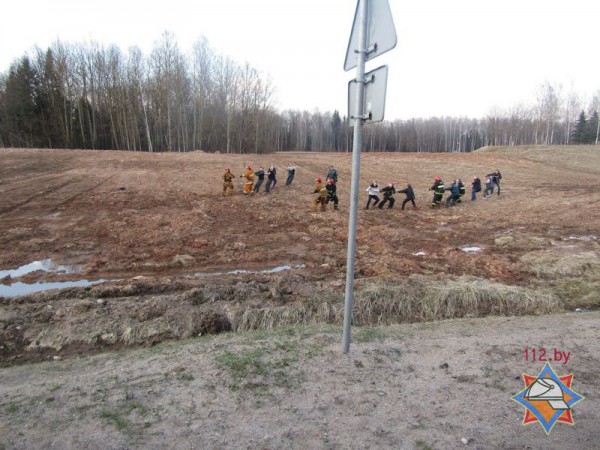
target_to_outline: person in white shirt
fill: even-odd
[[[286,186],[292,185],[291,184],[295,175],[296,168],[294,163],[292,161],[287,168],[288,174],[286,182]]]
[[[380,200],[377,194],[379,193],[379,187],[376,181],[372,179],[372,182],[366,190],[368,193],[368,199],[367,204],[365,209],[368,210],[370,206],[372,200],[374,200],[373,206],[376,207]]]

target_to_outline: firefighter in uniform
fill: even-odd
[[[321,205],[320,210],[325,211],[326,206],[326,202],[327,192],[324,186],[320,177],[317,177],[315,180],[316,184],[313,192],[316,196],[312,204],[311,208],[314,212],[316,210],[318,205]]]
[[[241,176],[240,177],[246,178],[246,181],[243,186],[243,190],[244,194],[249,194],[253,192],[254,173],[250,165],[247,165],[245,173]]]
[[[338,204],[339,202],[336,191],[337,191],[335,181],[332,177],[327,179],[326,190],[326,203],[328,204],[333,201],[334,210],[338,210]]]
[[[232,170],[228,167],[227,167],[225,172],[223,175],[223,195],[226,195],[228,189],[230,190],[230,194],[233,194],[235,190],[233,182],[234,177],[236,176],[230,171]]]
[[[434,179],[434,184],[428,189],[434,192],[431,206],[432,208],[439,207],[444,195],[445,188],[444,184],[442,180],[438,175]]]

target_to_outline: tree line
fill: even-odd
[[[165,32],[147,57],[136,46],[123,53],[118,46],[104,47],[96,43],[70,44],[57,41],[46,50],[37,48],[33,55],[25,55],[13,63],[6,73],[0,74],[0,147],[103,149],[142,151],[185,151],[198,150],[234,153],[255,153],[277,151],[349,151],[352,147],[352,130],[348,119],[337,112],[278,110],[273,106],[276,91],[270,78],[247,63],[240,64],[216,52],[204,37],[197,40],[188,56],[181,52],[172,34]],[[587,105],[573,92],[564,96],[560,88],[546,82],[539,88],[536,104],[528,106],[520,105],[505,111],[494,109],[485,117],[479,119],[439,117],[386,121],[364,127],[364,151],[468,152],[486,145],[567,144],[598,143],[600,128],[600,90]]]

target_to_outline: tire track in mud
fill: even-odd
[[[82,178],[74,180],[69,180],[65,182],[55,186],[45,189],[37,194],[33,195],[22,201],[14,205],[11,205],[7,207],[0,208],[0,215],[4,215],[13,212],[37,199],[42,198],[48,195],[52,194],[69,185],[74,183],[81,182]]]
[[[14,186],[10,189],[2,193],[4,194],[9,193],[13,191],[18,191],[23,188],[19,185],[18,187],[13,185],[20,183],[30,185],[37,182],[36,180],[42,179],[42,181],[51,182],[58,179],[62,178],[70,172],[74,172],[72,168],[63,170],[50,173],[45,172],[36,175],[26,176],[15,176],[11,178],[4,178],[0,181],[0,185]]]
[[[43,198],[55,193],[69,185],[80,183],[85,180],[85,177],[80,177],[76,179],[72,179],[46,189],[16,204],[5,207],[0,209],[0,216],[11,213],[32,202]],[[106,177],[91,187],[80,191],[57,204],[49,211],[56,212],[60,207],[70,203],[74,200],[96,189],[116,176],[112,175],[107,177]]]
[[[52,213],[58,211],[59,208],[68,204],[72,202],[76,199],[96,189],[115,177],[117,175],[112,175],[103,179],[103,180],[89,188],[81,191],[58,204],[51,210]]]

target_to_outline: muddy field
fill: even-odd
[[[360,203],[365,206],[369,181],[411,183],[417,194],[417,209],[400,210],[401,194],[394,209],[359,210],[352,354],[341,357],[340,330],[343,314],[351,154],[298,153],[270,155],[150,154],[104,151],[0,150],[0,368],[3,381],[0,448],[454,448],[563,448],[564,439],[578,443],[570,448],[593,448],[598,441],[595,373],[600,370],[597,311],[600,304],[600,253],[598,227],[600,220],[600,149],[591,147],[486,148],[471,154],[363,154]],[[562,426],[549,441],[542,431],[520,426],[522,408],[509,400],[523,381],[514,381],[527,369],[539,372],[541,366],[523,363],[522,348],[553,345],[576,353],[568,369],[579,375],[585,397],[577,427]],[[502,194],[469,202],[450,208],[431,209],[429,188],[436,174],[447,183],[458,176],[467,183],[498,168],[503,173]],[[228,165],[238,177],[246,164],[279,167],[278,183],[272,193],[244,196],[237,178],[235,196],[221,196],[221,174]],[[324,176],[331,163],[338,168],[340,209],[311,212],[315,176]],[[418,399],[428,395],[432,374],[441,400],[408,403],[405,416],[397,411],[405,392],[413,390]],[[492,403],[470,402],[453,394],[474,389]],[[285,168],[293,160],[298,169],[292,186],[285,186]],[[351,394],[340,391],[336,376],[347,377]],[[490,407],[496,418],[477,421]],[[458,317],[464,321],[435,322]],[[353,418],[339,419],[354,410]],[[230,331],[222,337],[206,337]]]
[[[310,153],[265,155],[159,154],[106,151],[66,151],[3,149],[0,153],[0,270],[4,272],[0,317],[2,365],[23,361],[53,358],[231,330],[255,329],[299,323],[340,323],[344,289],[351,155]],[[417,209],[390,209],[360,210],[356,267],[358,306],[357,324],[377,324],[493,314],[533,314],[600,306],[597,280],[600,272],[598,233],[600,194],[600,151],[593,147],[487,149],[470,154],[363,154],[360,186],[376,178],[380,184],[411,182],[417,194]],[[431,210],[429,187],[435,174],[449,182],[460,176],[468,186],[474,175],[483,176],[497,168],[503,173],[502,194],[453,207]],[[241,179],[237,177],[235,195],[222,197],[221,173],[228,165],[238,177],[247,163],[255,167],[275,164],[280,171],[274,192],[248,196],[240,194]],[[331,164],[339,170],[340,211],[311,212],[315,176],[323,176]],[[58,286],[51,282],[90,284],[14,297],[28,289]],[[298,166],[292,186],[285,186],[285,169],[291,160]],[[43,260],[44,269],[21,274],[13,270]],[[398,298],[413,298],[411,310],[399,311]],[[454,285],[452,293],[431,294],[431,285],[438,291]],[[437,305],[426,303],[437,294]],[[366,203],[366,192],[360,196],[361,206]]]

